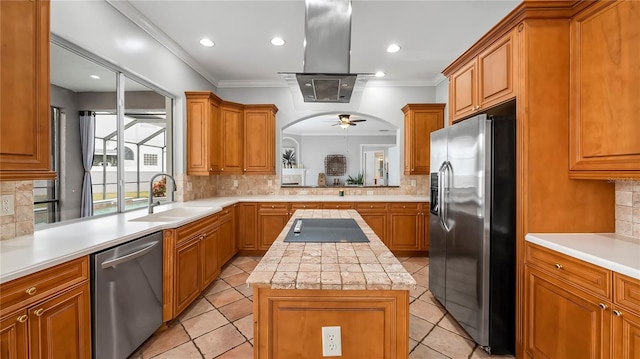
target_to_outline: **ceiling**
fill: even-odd
[[[305,2],[301,0],[269,1],[223,0],[191,1],[107,0],[112,5],[151,34],[218,87],[286,86],[286,80],[277,72],[302,72],[303,68]],[[436,85],[441,79],[441,71],[519,4],[521,0],[499,0],[446,1],[418,0],[406,1],[352,0],[351,60],[350,73],[386,72],[386,76],[377,82],[392,85]],[[283,47],[272,46],[270,40],[277,35],[287,41]],[[401,50],[396,53],[386,53],[386,47],[392,43],[400,44]],[[214,47],[206,48],[198,43],[205,36],[215,43]]]
[[[354,114],[350,116],[350,120],[366,120],[366,122],[359,122],[354,126],[350,126],[344,129],[338,125],[338,113],[333,114],[324,114],[293,123],[285,128],[283,128],[283,135],[317,136],[338,136],[342,135],[353,136],[397,136],[397,127],[386,121],[369,116]]]

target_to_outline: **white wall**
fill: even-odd
[[[141,78],[158,88],[170,94],[175,98],[174,107],[174,137],[176,146],[174,153],[174,173],[184,173],[186,157],[184,147],[186,137],[184,129],[186,116],[184,91],[216,91],[216,87],[132,22],[123,16],[105,1],[76,1],[54,0],[51,3],[51,32],[91,53],[92,53]]]
[[[443,80],[436,85],[435,90],[435,103],[444,103],[446,104],[444,112],[444,126],[447,127],[449,122],[448,118],[449,112],[449,93],[448,95],[449,87],[449,82],[447,78],[443,78]]]

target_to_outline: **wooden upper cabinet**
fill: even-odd
[[[607,179],[614,178],[640,178],[640,121],[637,117],[640,112],[640,102],[637,97],[640,92],[640,27],[640,4],[634,1],[603,1],[595,4],[577,15],[571,22],[571,85],[570,97],[571,101],[570,120],[570,177]]]
[[[53,179],[56,175],[51,169],[50,160],[49,75],[49,0],[0,1],[0,38],[2,57],[0,64],[0,180],[10,180]]]
[[[469,62],[455,69],[445,69],[445,75],[451,71],[449,75],[450,81],[449,94],[450,104],[450,124],[488,108],[506,101],[514,97],[514,58],[515,54],[514,43],[516,29],[512,30],[493,43]]]
[[[244,112],[244,166],[243,171],[247,174],[275,174],[275,115],[278,110],[275,105],[245,105]]]
[[[405,143],[404,164],[404,175],[410,175],[429,174],[430,168],[430,133],[444,127],[444,110],[445,104],[408,104],[402,108],[404,115],[404,128],[405,132],[404,139]]]
[[[220,118],[221,123],[219,136],[221,144],[221,166],[220,171],[224,174],[243,174],[244,146],[244,131],[243,106],[239,104],[223,101],[221,105]]]
[[[187,158],[187,174],[192,175],[205,175],[218,174],[220,170],[219,161],[220,155],[220,146],[219,135],[220,129],[219,112],[219,108],[221,100],[214,94],[210,92],[186,92],[187,104],[187,126],[186,128],[188,140],[186,144]]]

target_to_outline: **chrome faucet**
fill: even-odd
[[[155,178],[160,176],[164,176],[169,178],[172,180],[173,184],[173,191],[177,191],[176,183],[175,179],[169,174],[165,173],[157,173],[151,177],[149,187],[148,213],[151,214],[153,213],[153,208],[156,206],[160,205],[160,201],[153,202],[153,183]],[[172,195],[172,200],[173,198],[173,193]]]

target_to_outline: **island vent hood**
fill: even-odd
[[[302,95],[304,102],[335,103],[349,103],[357,80],[359,84],[365,84],[367,79],[362,77],[369,74],[363,74],[359,80],[358,75],[350,73],[351,18],[352,13],[351,0],[305,0],[305,33],[303,73],[295,73],[295,78]]]

